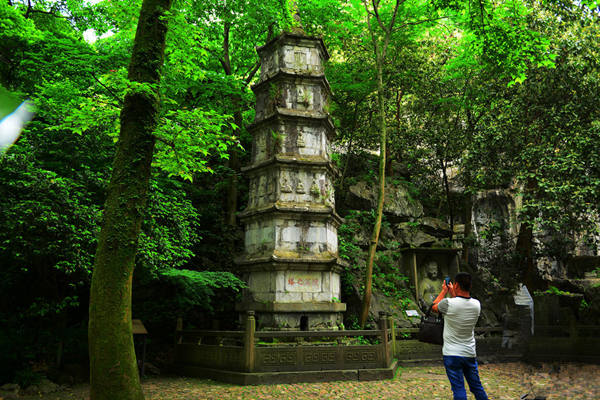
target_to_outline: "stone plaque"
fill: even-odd
[[[318,364],[316,365],[327,364],[335,364],[337,361],[337,354],[336,350],[309,349],[304,349],[303,360],[305,365]]]
[[[202,360],[205,365],[214,365],[218,363],[218,350],[213,346],[199,346],[195,349],[198,355],[198,359]]]
[[[295,365],[297,362],[297,352],[294,348],[294,350],[281,349],[274,348],[261,350],[265,352],[264,353],[262,359],[262,364],[267,367],[274,366],[291,365]]]
[[[350,350],[345,352],[345,361],[350,362],[376,362],[378,358],[376,350]]]
[[[285,289],[290,292],[321,292],[321,282],[322,278],[320,272],[296,271],[291,271],[286,274],[286,278]]]

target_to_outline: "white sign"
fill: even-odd
[[[418,311],[416,310],[406,310],[405,312],[407,316],[412,317],[418,317],[419,315]]]

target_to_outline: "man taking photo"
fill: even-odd
[[[432,310],[443,314],[444,318],[443,343],[442,349],[444,364],[451,386],[455,400],[467,400],[463,376],[467,380],[470,390],[475,396],[476,400],[489,400],[480,380],[476,358],[476,348],[474,334],[474,328],[480,314],[481,306],[478,300],[471,298],[470,293],[472,280],[471,275],[465,272],[461,272],[456,275],[454,283],[444,281],[440,293],[433,303]],[[449,293],[452,298],[444,298]]]

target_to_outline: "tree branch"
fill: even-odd
[[[425,19],[417,21],[407,22],[403,24],[398,26],[398,30],[410,25],[417,25],[428,22],[432,22],[437,21],[443,19],[449,18],[449,16],[442,16],[442,17],[427,19]]]
[[[253,78],[260,68],[260,61],[257,61],[252,68],[248,73],[248,74],[244,80],[245,86],[247,86]]]
[[[396,0],[396,3],[393,14],[392,19],[390,22],[389,32],[391,33],[393,29],[397,15],[398,9],[399,9],[399,5],[405,1],[406,0],[399,1],[401,0]]]
[[[273,22],[268,26],[267,31],[267,35],[266,42],[268,42],[273,38],[274,34],[274,27],[276,23],[277,22]]]
[[[221,64],[226,73],[227,76],[227,66],[225,62],[222,58],[219,58],[219,61]]]
[[[160,137],[155,134],[153,134],[153,135],[157,141],[161,142],[172,148],[175,152],[175,142],[171,140],[168,140],[164,138]]]
[[[386,29],[382,21],[378,12],[379,1],[377,0],[372,0],[374,15],[378,24],[383,31],[386,32]]]
[[[390,22],[390,25],[388,30],[384,30],[385,35],[384,46],[382,50],[382,61],[385,60],[387,50],[392,34],[398,9],[400,4],[400,0],[396,0],[396,2],[392,18]]]
[[[243,78],[246,87],[248,85],[260,68],[260,61],[258,61],[250,67],[242,76],[247,78]],[[276,22],[273,22],[268,25],[267,30],[267,35],[265,41],[266,44],[273,38],[274,34],[274,27],[276,24]]]
[[[50,15],[56,18],[69,19],[69,17],[68,16],[56,15],[54,12],[41,10],[33,9],[32,9],[28,11],[29,14],[34,13],[45,14]]]
[[[108,87],[101,82],[96,76],[93,72],[91,74],[95,81],[100,84],[103,88],[105,88],[112,97],[117,101],[118,105],[122,107],[123,104],[122,101],[119,96],[118,96]]]
[[[226,21],[224,25],[223,40],[223,58],[221,62],[224,68],[226,75],[231,75],[232,73],[231,67],[229,46],[230,34],[230,23]]]
[[[7,58],[2,54],[0,54],[0,61],[1,61],[6,64],[10,65],[12,61]]]
[[[28,3],[26,12],[24,17],[26,18],[24,19],[28,19],[31,11],[32,9],[32,5],[30,0],[28,0]]]
[[[216,58],[220,58],[219,54],[213,49],[209,48],[208,46],[204,46],[200,45],[199,47],[203,49],[209,53],[214,57]]]
[[[376,62],[377,64],[379,61],[379,49],[377,41],[375,34],[371,25],[368,7],[366,0],[363,0],[363,3],[364,7],[367,12],[367,22],[369,31],[373,44],[373,49],[375,54]]]

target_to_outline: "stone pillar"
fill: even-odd
[[[245,368],[244,370],[247,372],[253,372],[255,363],[255,322],[254,311],[247,311],[244,335]]]
[[[259,329],[331,329],[341,324],[341,312],[345,311],[345,304],[340,303],[340,279],[341,263],[338,257],[337,229],[341,221],[335,210],[332,180],[336,171],[330,159],[329,143],[334,134],[334,127],[327,111],[331,90],[324,74],[323,62],[330,58],[321,39],[294,33],[285,33],[257,49],[261,60],[260,81],[253,87],[256,97],[255,122],[247,128],[253,134],[252,163],[243,169],[249,179],[249,199],[247,208],[239,215],[245,227],[245,253],[236,261],[248,284],[243,301],[237,307],[239,311],[256,310]]]
[[[383,350],[384,367],[389,367],[392,355],[390,353],[389,343],[388,336],[388,322],[387,313],[384,311],[379,311],[379,319],[378,323],[379,325],[379,329],[383,332],[381,337],[382,341],[381,345]]]

